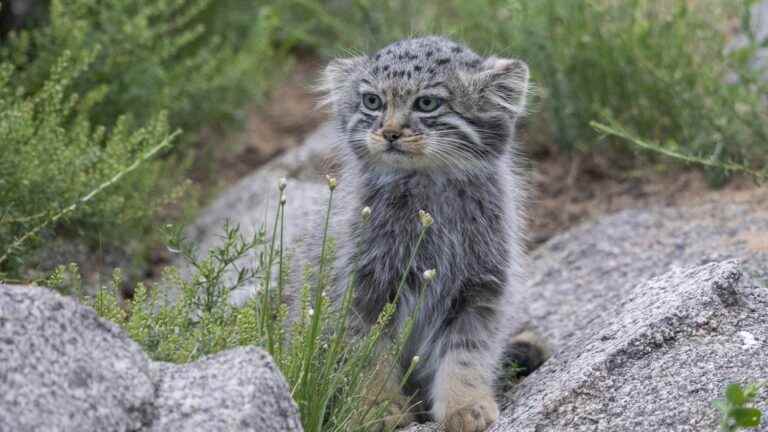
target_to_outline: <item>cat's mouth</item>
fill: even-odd
[[[393,143],[389,143],[387,147],[384,151],[384,153],[406,155],[410,154],[411,153],[405,150],[396,142]]]

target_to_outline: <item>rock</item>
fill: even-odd
[[[244,178],[226,191],[202,212],[186,232],[186,237],[199,246],[200,255],[220,244],[225,223],[239,227],[241,234],[247,238],[253,235],[259,228],[264,227],[271,233],[279,201],[278,180],[284,177],[288,179],[286,209],[285,244],[292,244],[297,234],[304,232],[313,212],[324,206],[329,194],[324,175],[335,171],[333,159],[337,139],[334,127],[327,123],[310,135],[302,146],[289,151],[267,164],[251,175]],[[238,306],[254,295],[256,286],[246,285],[230,293],[230,302]],[[237,262],[235,266],[251,265],[258,258],[254,252]],[[237,274],[233,266],[226,276],[228,282],[236,281]],[[177,297],[178,293],[168,292],[168,298],[173,302]],[[183,263],[177,262],[181,269],[185,268]]]
[[[231,431],[235,430],[250,431],[301,431],[297,408],[289,396],[290,390],[269,356],[261,349],[250,347],[230,350],[187,365],[155,364],[153,374],[157,383],[157,397],[155,403],[157,418],[148,431]]]
[[[324,183],[323,175],[333,171],[333,149],[336,144],[336,133],[332,125],[325,124],[309,136],[303,145],[287,152],[240,181],[220,195],[216,200],[200,213],[194,224],[189,227],[187,234],[189,238],[199,244],[202,251],[207,251],[218,243],[225,222],[239,226],[247,236],[262,226],[271,227],[276,209],[279,201],[278,180],[283,177],[288,178],[286,214],[287,220],[299,223],[308,219],[308,213],[316,208],[317,203],[327,199],[328,191]],[[292,229],[297,223],[288,223],[286,235],[291,239],[298,230]]]
[[[255,347],[234,349],[184,366],[151,362],[136,344],[115,325],[98,317],[92,309],[44,288],[0,285],[0,431],[62,430],[67,431],[132,431],[143,432],[176,430],[193,431],[223,430],[232,431],[301,431],[297,408],[291,399],[287,385],[267,354]]]
[[[154,387],[149,377],[149,363],[142,351],[115,325],[99,318],[93,310],[80,305],[75,301],[42,288],[0,285],[0,431],[56,430],[77,431],[134,431],[152,423]]]
[[[519,299],[526,311],[525,320],[552,345],[554,355],[511,391],[500,419],[490,431],[690,431],[717,430],[719,415],[710,402],[721,397],[727,384],[763,382],[768,374],[768,213],[762,199],[739,204],[723,202],[689,209],[627,210],[555,237],[532,254],[530,283],[519,288]],[[762,389],[757,406],[768,413],[767,392]],[[434,424],[409,427],[408,432],[439,430]]]

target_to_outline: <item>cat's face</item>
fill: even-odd
[[[511,139],[515,118],[523,112],[529,72],[523,62],[493,58],[484,59],[464,47],[442,38],[432,37],[402,41],[385,48],[371,57],[362,57],[335,61],[327,68],[324,85],[335,111],[346,133],[348,143],[357,157],[372,164],[407,170],[446,169],[470,170],[483,165],[503,154]]]

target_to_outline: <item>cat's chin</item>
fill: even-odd
[[[435,167],[427,158],[421,155],[418,155],[394,149],[391,149],[375,155],[375,164],[380,167],[386,169],[393,169],[413,171],[428,170]]]

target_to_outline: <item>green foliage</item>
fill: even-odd
[[[146,155],[167,147],[171,129],[182,128],[194,131],[207,124],[233,118],[240,106],[262,93],[283,56],[276,50],[272,35],[278,20],[268,5],[238,0],[165,0],[150,2],[142,0],[53,0],[44,4],[49,17],[37,26],[7,35],[0,49],[0,165],[0,274],[17,275],[28,253],[45,238],[54,235],[83,236],[86,240],[122,244],[129,239],[147,235],[157,209],[171,198],[180,196],[186,162],[195,156],[189,145],[176,145],[176,152],[148,162]],[[92,191],[108,188],[109,192],[90,195]]]
[[[722,416],[720,424],[721,430],[725,432],[736,431],[743,428],[746,429],[759,427],[761,423],[762,412],[757,408],[752,407],[752,403],[759,393],[760,386],[755,384],[748,385],[744,388],[738,384],[731,384],[725,389],[725,398],[714,401],[713,404],[720,412]]]
[[[333,1],[295,0],[289,3],[296,23],[290,26],[292,37],[318,47],[332,46],[335,41],[354,50],[369,50],[410,34],[442,33],[464,40],[482,52],[519,57],[530,63],[539,98],[529,122],[529,139],[534,145],[554,142],[565,152],[615,152],[626,163],[643,163],[647,158],[629,158],[625,146],[609,146],[614,140],[599,140],[589,123],[594,120],[613,121],[666,148],[674,148],[687,155],[702,155],[720,161],[738,161],[748,166],[765,165],[768,152],[768,113],[764,97],[768,84],[760,79],[761,72],[751,69],[749,64],[762,40],[726,52],[730,30],[724,24],[740,19],[743,32],[749,34],[749,6],[753,1],[707,0],[694,2],[678,0],[664,2],[641,0],[538,0],[457,0],[414,2],[399,0],[372,2],[364,0]]]
[[[170,134],[165,115],[161,112],[144,127],[136,127],[129,116],[119,117],[111,130],[92,124],[87,114],[89,109],[103,94],[96,90],[80,97],[70,92],[71,83],[84,73],[95,56],[95,50],[77,57],[65,50],[53,67],[48,78],[38,90],[27,94],[18,85],[20,72],[7,63],[0,66],[0,154],[4,154],[0,161],[0,243],[4,244],[0,257],[1,269],[28,245],[19,242],[49,223],[68,216],[89,201],[89,207],[78,215],[93,221],[100,217],[109,218],[111,223],[128,223],[146,212],[146,196],[136,197],[127,191],[148,193],[152,188],[152,181],[159,167],[137,166],[134,162],[143,161],[169,144]],[[112,189],[113,194],[90,194],[117,183],[111,179],[122,172],[137,170],[141,175],[132,176],[120,185],[124,189]]]
[[[161,111],[167,111],[173,126],[195,129],[202,121],[209,122],[228,114],[263,89],[271,64],[280,62],[273,47],[271,34],[277,24],[276,17],[267,7],[252,4],[246,10],[241,0],[164,0],[149,2],[142,0],[51,0],[48,24],[12,35],[2,55],[25,71],[21,79],[23,87],[34,89],[42,85],[51,66],[63,51],[78,53],[92,51],[96,46],[101,48],[94,58],[88,73],[81,76],[74,82],[76,92],[97,88],[104,95],[90,114],[97,124],[110,124],[120,115],[129,111],[140,124],[148,121]]]
[[[270,233],[262,229],[249,238],[241,237],[238,227],[226,226],[220,244],[202,257],[192,244],[183,239],[178,228],[168,226],[169,249],[183,257],[191,271],[183,276],[177,269],[168,269],[158,287],[151,290],[139,283],[132,300],[120,306],[117,293],[121,275],[116,274],[111,290],[101,290],[92,298],[86,300],[100,315],[117,323],[156,361],[187,362],[236,346],[256,344],[269,352],[289,384],[292,396],[299,406],[303,426],[305,431],[366,431],[386,415],[389,401],[383,400],[377,404],[363,404],[365,396],[377,391],[372,369],[385,366],[387,375],[394,372],[397,363],[381,364],[380,355],[399,358],[403,342],[409,337],[413,317],[390,351],[382,353],[380,342],[394,313],[397,297],[385,307],[369,334],[354,339],[350,335],[350,315],[355,286],[353,276],[339,305],[334,305],[327,295],[334,261],[334,244],[327,234],[333,195],[332,187],[323,232],[323,243],[320,261],[306,271],[305,284],[298,294],[298,307],[291,311],[284,301],[289,258],[284,251],[285,202],[281,202]],[[257,295],[240,308],[229,304],[229,292],[245,286],[258,286]],[[61,268],[48,283],[60,289],[79,282],[67,274],[69,269]],[[421,239],[430,227],[424,223],[425,213],[422,217]],[[257,257],[250,265],[242,263],[246,257]],[[417,363],[416,358],[406,376]],[[412,254],[418,250],[420,240]]]

